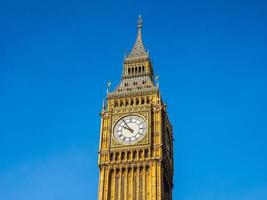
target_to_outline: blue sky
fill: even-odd
[[[160,84],[162,95],[168,106],[169,115],[174,127],[175,141],[175,175],[174,200],[260,200],[267,199],[267,30],[267,3],[263,1],[192,1],[139,1],[31,0],[19,1],[18,0],[0,1],[0,199],[7,200],[81,200],[96,199],[98,179],[97,156],[100,122],[98,114],[101,109],[102,100],[105,95],[107,81],[111,79],[113,88],[119,81],[125,52],[130,50],[136,37],[136,21],[139,14],[143,14],[143,38],[153,60],[155,72],[160,75]]]

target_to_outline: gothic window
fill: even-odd
[[[131,100],[131,106],[135,105],[134,104],[134,100],[132,98]]]
[[[141,100],[141,101],[142,106],[145,102],[145,99],[143,97]]]
[[[119,153],[117,151],[115,158],[116,161],[120,160],[119,159]]]
[[[134,151],[133,154],[133,159],[136,160],[137,158],[137,151]]]
[[[143,152],[144,151],[140,150],[139,155],[139,159],[142,159],[143,157]]]
[[[114,159],[114,153],[111,153],[110,156],[110,161],[113,161]]]
[[[127,160],[130,160],[131,156],[131,152],[129,152],[131,151],[127,152]]]
[[[117,101],[115,101],[115,107],[119,107],[117,106],[119,105]]]
[[[145,158],[148,158],[149,156],[149,150],[147,148],[145,151]]]
[[[121,160],[125,160],[125,152],[122,152],[121,155]]]
[[[129,105],[129,101],[127,100],[126,99],[125,106],[128,106]]]

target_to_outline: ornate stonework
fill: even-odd
[[[98,164],[100,170],[98,200],[172,200],[173,176],[174,167],[173,164],[173,136],[172,127],[167,116],[166,107],[161,98],[159,88],[155,84],[152,64],[148,54],[145,50],[142,40],[142,20],[139,16],[137,39],[131,52],[125,59],[123,69],[123,73],[121,81],[114,91],[109,91],[101,113],[101,125],[99,151],[99,159]],[[118,121],[121,121],[120,125],[115,126]],[[138,117],[143,120],[138,120]]]

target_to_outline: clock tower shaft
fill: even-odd
[[[122,78],[115,90],[108,93],[107,98],[103,106],[101,114],[101,123],[98,165],[100,169],[98,199],[101,200],[172,200],[173,178],[174,167],[173,160],[173,137],[172,126],[168,118],[166,107],[161,97],[158,84],[155,84],[152,63],[147,52],[145,50],[142,40],[142,20],[139,16],[137,38],[131,53],[125,58],[124,62]]]

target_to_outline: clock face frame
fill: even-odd
[[[138,115],[126,115],[128,116],[121,117],[116,123],[113,130],[113,136],[116,141],[121,144],[126,145],[132,145],[137,143],[144,139],[147,133],[148,127],[147,129],[147,124],[146,120]]]

